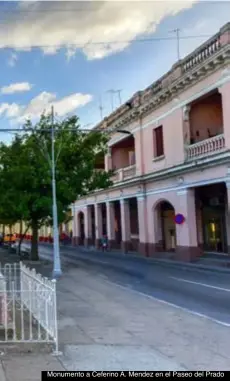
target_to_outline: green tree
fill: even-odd
[[[38,260],[38,230],[43,224],[52,222],[52,192],[50,156],[51,148],[51,117],[42,115],[38,123],[33,126],[31,121],[27,121],[21,135],[16,137],[9,146],[2,144],[0,150],[0,192],[6,187],[6,196],[9,204],[18,205],[12,208],[12,213],[15,217],[25,221],[32,227],[31,260]],[[81,131],[78,118],[74,116],[55,123],[56,183],[59,224],[66,219],[66,213],[73,202],[80,197],[94,190],[106,188],[112,184],[110,179],[112,172],[98,171],[95,168],[98,155],[104,155],[107,150],[108,135],[99,131],[92,131],[88,133]],[[0,200],[0,215],[3,203]]]

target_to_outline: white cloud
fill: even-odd
[[[0,115],[4,114],[5,112],[6,117],[10,118],[14,118],[18,116],[20,113],[21,109],[19,105],[15,103],[12,104],[4,103],[0,105]]]
[[[33,85],[27,82],[23,82],[19,83],[14,83],[7,86],[2,87],[1,89],[1,93],[4,94],[12,94],[18,92],[23,92],[31,90],[31,89]]]
[[[14,52],[12,53],[11,54],[8,60],[8,65],[12,67],[14,67],[18,59],[18,55]]]
[[[88,94],[75,93],[60,99],[57,99],[56,94],[47,92],[44,91],[31,100],[28,105],[19,105],[14,103],[12,104],[4,103],[0,104],[0,115],[4,115],[11,120],[12,124],[18,123],[22,123],[28,118],[36,120],[40,117],[42,113],[50,113],[52,104],[54,106],[55,112],[58,116],[65,116],[75,111],[77,108],[82,107],[89,103],[92,99],[92,95]]]
[[[172,1],[141,1],[132,2],[128,1],[83,1],[41,2],[41,1],[18,5],[19,12],[14,12],[8,15],[8,22],[0,25],[0,48],[9,47],[18,51],[23,50],[27,50],[34,46],[43,46],[42,50],[46,54],[55,54],[59,49],[60,45],[66,48],[68,57],[73,56],[77,49],[81,49],[89,59],[98,59],[123,50],[128,46],[131,40],[145,33],[149,33],[154,31],[163,18],[177,13],[192,6],[197,0]]]
[[[64,116],[69,113],[70,113],[80,107],[84,106],[89,103],[92,99],[92,96],[88,94],[84,95],[84,94],[77,93],[66,97],[58,101],[54,102],[54,107],[56,111],[59,116]]]

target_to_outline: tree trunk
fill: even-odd
[[[38,249],[38,225],[37,221],[32,221],[31,228],[32,226],[32,235],[31,248],[30,259],[33,261],[37,261],[39,260]]]
[[[24,232],[23,234],[23,227],[21,222],[20,224],[20,236],[18,246],[18,255],[21,256],[21,245],[24,239],[26,234],[29,229],[29,226],[27,226],[25,231]]]
[[[12,232],[12,225],[9,225],[9,232],[10,234],[9,245],[8,249],[11,250],[12,244],[12,236],[11,238]]]

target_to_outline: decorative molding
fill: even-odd
[[[174,107],[170,108],[170,102],[167,103],[169,103],[169,107],[168,111],[167,111],[156,118],[154,118],[150,120],[146,123],[131,130],[132,134],[134,134],[140,130],[140,129],[144,129],[149,127],[156,123],[161,123],[161,121],[179,109],[184,107],[188,104],[192,102],[210,92],[230,81],[230,74],[224,77],[223,78],[220,74],[220,79],[212,84],[208,87],[205,87],[200,91],[196,93],[184,100],[176,104],[175,105]],[[121,136],[110,140],[109,145],[110,146],[111,146],[121,141],[126,137],[122,136]]]
[[[184,182],[184,177],[183,176],[179,176],[177,179],[178,185],[181,184],[185,183]]]
[[[152,195],[156,195],[159,194],[159,195],[170,192],[174,192],[177,194],[181,195],[185,195],[188,191],[189,189],[202,186],[221,183],[221,182],[225,182],[229,180],[229,177],[220,177],[222,178],[211,179],[199,181],[188,183],[186,183],[178,187],[177,185],[175,186],[170,187],[166,188],[151,189],[145,193],[145,198]],[[136,198],[143,196],[136,192],[132,193],[126,194],[122,197],[124,198],[116,197],[112,197],[111,195],[110,202],[117,201],[123,202],[131,198],[137,197]],[[79,205],[76,209],[81,209],[83,205]],[[106,201],[102,201],[99,203],[103,203]]]
[[[184,190],[177,191],[177,196],[182,196],[187,195],[188,191],[188,189],[182,189]]]
[[[222,77],[230,76],[230,66],[227,67],[223,70],[221,76],[222,74]]]
[[[145,201],[146,198],[145,195],[137,195],[137,198],[138,202],[142,202]]]

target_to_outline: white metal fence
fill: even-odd
[[[55,352],[58,352],[57,306],[56,303],[56,281],[44,277],[33,269],[28,268],[22,263],[18,264],[7,264],[0,267],[0,342],[23,343],[27,342],[32,343],[51,343],[55,345]]]

